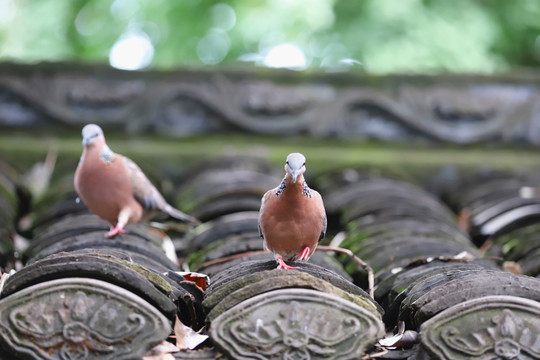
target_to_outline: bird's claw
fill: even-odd
[[[299,267],[295,267],[287,265],[281,257],[280,257],[276,260],[278,263],[278,267],[275,269],[285,269],[287,270],[292,269],[296,269]]]
[[[111,238],[118,234],[124,234],[125,232],[125,230],[121,227],[117,225],[118,226],[114,226],[116,227],[111,228],[109,232],[105,234],[105,238]]]

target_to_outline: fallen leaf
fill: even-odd
[[[457,221],[459,229],[465,232],[468,232],[470,225],[470,223],[471,213],[469,208],[464,208],[459,212]]]
[[[538,198],[539,194],[539,193],[538,189],[533,187],[528,186],[524,186],[519,189],[519,196],[522,198],[527,199]]]
[[[456,255],[452,258],[450,259],[458,260],[471,261],[476,259],[476,257],[466,251],[462,251],[462,252]]]
[[[410,348],[419,341],[418,336],[418,332],[410,330],[405,331],[405,324],[401,321],[398,325],[398,331],[395,335],[388,337],[379,340],[379,344],[384,347],[389,349],[398,348]]]
[[[49,188],[51,177],[55,167],[58,153],[58,149],[55,145],[51,145],[48,150],[45,161],[36,163],[32,167],[23,177],[23,182],[32,195],[33,199],[40,199],[48,188]]]
[[[507,261],[503,262],[503,269],[508,272],[518,275],[522,275],[523,274],[521,266],[517,263],[513,261]]]
[[[193,282],[204,292],[206,289],[210,281],[209,276],[201,273],[191,272],[185,272],[177,271],[175,273],[181,276],[185,279],[189,281]]]
[[[162,239],[162,248],[165,252],[167,257],[174,263],[177,265],[179,265],[178,257],[177,256],[175,246],[173,242],[169,236],[165,234],[165,235]]]
[[[8,278],[15,273],[15,270],[12,270],[8,273],[2,273],[0,270],[0,294],[1,294],[5,283]]]
[[[188,349],[192,350],[207,339],[209,335],[203,335],[196,332],[192,329],[184,324],[176,317],[174,329],[174,333],[176,338],[176,345],[179,349],[183,350]]]
[[[171,353],[177,352],[181,351],[175,345],[167,341],[164,341],[148,351],[146,355],[141,360],[174,360],[175,358]]]

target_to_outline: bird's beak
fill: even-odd
[[[88,138],[83,138],[82,143],[83,146],[86,146],[88,144],[90,139]]]
[[[291,172],[293,179],[293,183],[296,183],[297,178],[299,174],[299,170],[292,170],[292,174]]]

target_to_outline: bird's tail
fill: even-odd
[[[165,213],[176,219],[186,221],[190,223],[198,225],[199,224],[201,224],[201,221],[196,218],[181,211],[175,208],[168,204],[167,204],[163,210]]]

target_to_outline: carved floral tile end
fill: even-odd
[[[490,296],[471,300],[446,310],[424,323],[421,328],[422,346],[431,356],[437,359],[456,359],[517,360],[540,359],[540,303],[532,300],[509,296]]]
[[[1,341],[14,352],[28,354],[35,359],[59,359],[64,360],[81,359],[132,359],[145,353],[148,348],[166,338],[170,332],[170,324],[164,316],[142,299],[121,288],[99,280],[79,278],[67,278],[39,284],[20,291],[0,301],[0,323]]]

